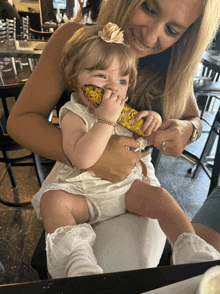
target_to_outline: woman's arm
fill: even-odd
[[[193,125],[189,122],[192,121],[197,127],[199,129],[197,139],[200,137],[202,130],[202,125],[201,121],[199,117],[199,110],[193,93],[192,91],[190,98],[188,99],[186,107],[182,119],[172,119],[163,121],[162,125],[158,130],[158,131],[154,133],[147,137],[147,138],[158,150],[162,151],[162,143],[164,140],[166,149],[165,155],[170,156],[179,157],[182,153],[186,146],[189,142],[193,132]]]
[[[60,62],[62,49],[65,43],[79,27],[79,25],[71,23],[62,26],[52,35],[36,67],[27,82],[18,100],[12,110],[8,122],[8,132],[11,137],[22,145],[36,153],[51,159],[57,160],[66,163],[62,147],[62,138],[60,129],[55,126],[46,119],[52,110],[53,110],[64,90],[65,86],[64,82],[60,74],[59,66]]]
[[[100,158],[92,168],[87,169],[93,171],[97,175],[110,181],[114,183],[124,180],[134,167],[135,163],[144,157],[150,152],[147,151],[143,152],[137,151],[139,152],[132,152],[129,148],[135,149],[139,147],[139,145],[133,138],[125,136],[119,136],[115,135],[110,138],[108,145],[106,147],[105,151]]]

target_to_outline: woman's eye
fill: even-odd
[[[179,34],[180,33],[176,31],[168,26],[166,28],[168,34],[174,37],[178,36]]]
[[[155,14],[155,12],[152,8],[151,10],[150,6],[145,2],[144,1],[141,5],[142,9],[146,12],[150,14]]]

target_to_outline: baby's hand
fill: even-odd
[[[141,118],[145,118],[145,121],[141,129],[145,134],[147,136],[154,132],[160,127],[162,123],[162,119],[160,115],[156,112],[152,111],[140,111],[136,117],[136,120],[140,120]]]
[[[95,109],[95,113],[98,118],[100,118],[108,120],[112,122],[116,123],[120,115],[124,105],[125,101],[125,97],[123,97],[117,93],[114,93],[110,90],[105,90],[102,101],[99,107]]]

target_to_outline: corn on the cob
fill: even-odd
[[[143,124],[145,120],[141,119],[137,121],[135,118],[137,116],[138,112],[125,103],[123,109],[117,122],[118,123],[124,127],[137,134],[140,136],[144,136],[144,132],[140,130]],[[82,90],[85,96],[88,100],[90,102],[95,106],[93,107],[98,107],[102,100],[103,94],[104,94],[104,90],[96,86],[92,85],[84,85],[83,87],[82,85]]]

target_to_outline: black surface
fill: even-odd
[[[155,289],[199,275],[203,274],[209,268],[216,265],[220,265],[220,260],[211,262],[183,265],[171,266],[147,269],[114,273],[90,276],[70,278],[49,280],[45,281],[4,286],[0,287],[0,294],[6,294],[35,293],[39,294],[43,293],[64,294],[74,293],[87,294],[95,293],[98,294],[111,294],[115,293],[122,294],[136,294],[141,293]]]

